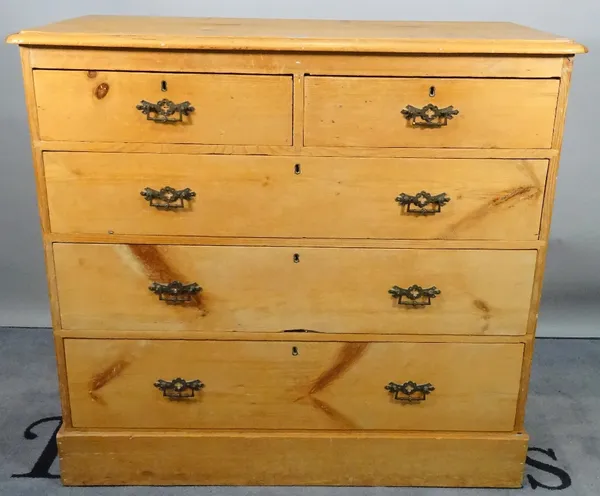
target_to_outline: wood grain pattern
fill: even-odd
[[[547,165],[547,161],[520,161],[409,159],[340,159],[204,156],[132,154],[67,153],[45,153],[45,175],[52,232],[72,233],[252,237],[258,236],[327,238],[460,239],[535,240],[538,236]],[[425,216],[410,213],[394,200],[402,192],[413,195],[423,190],[436,194],[445,192],[451,200],[438,214]],[[179,189],[190,188],[197,194],[192,200],[184,202],[184,208],[168,211],[152,208],[140,193],[146,186],[158,190],[166,185]]]
[[[355,239],[313,238],[234,237],[147,235],[91,234],[55,234],[49,233],[46,237],[54,243],[147,244],[215,246],[313,247],[362,248],[385,248],[394,249],[398,248],[419,249],[462,249],[500,250],[504,249],[527,250],[537,250],[546,245],[545,241],[536,240],[528,241],[482,240],[431,240]]]
[[[559,82],[554,80],[462,79],[321,77],[306,77],[305,146],[414,147],[514,148],[551,148],[553,125],[557,102]],[[420,108],[431,103],[440,107],[454,106],[461,113],[441,128],[414,128],[401,112],[408,104]],[[429,97],[431,87],[436,87],[436,96]]]
[[[54,244],[63,329],[163,330],[170,333],[181,330],[270,332],[288,329],[305,329],[335,333],[473,334],[519,335],[525,333],[537,251],[418,250],[216,247],[186,246]],[[198,298],[186,305],[167,305],[147,289],[152,282],[168,283],[174,280],[197,283],[204,288]],[[399,304],[387,291],[394,285],[406,287],[415,284],[438,287],[443,293],[428,306],[415,308]],[[476,305],[483,301],[490,311],[482,311]],[[295,253],[299,255],[299,264],[292,261]]]
[[[89,47],[144,48],[153,49],[240,50],[350,52],[434,53],[539,54],[572,54],[585,52],[587,48],[573,41],[512,23],[489,22],[339,21],[332,20],[192,18],[133,16],[105,16],[92,15],[62,21],[39,28],[29,29],[8,37],[7,41],[14,44]]]
[[[44,261],[46,269],[48,296],[50,306],[52,326],[54,330],[60,329],[60,314],[58,308],[58,297],[56,289],[52,243],[46,238],[46,234],[49,230],[49,216],[47,206],[47,194],[44,176],[42,151],[32,145],[32,162],[38,200],[38,210],[43,239]],[[20,47],[20,53],[21,61],[29,128],[32,141],[39,139],[35,90],[30,56],[32,51],[26,47]],[[58,390],[60,399],[63,422],[67,427],[71,425],[70,407],[64,354],[63,341],[61,337],[54,335],[54,348],[57,365]]]
[[[531,339],[525,342],[523,357],[523,361],[521,373],[521,382],[517,406],[517,411],[514,429],[518,432],[523,432],[525,429],[525,424],[526,404],[529,390],[529,386],[531,374],[533,355],[535,344],[535,338],[531,335]]]
[[[560,84],[558,108],[554,124],[553,145],[559,152],[562,150],[563,139],[568,103],[568,98],[571,81],[573,62],[572,58],[564,58],[563,73]],[[541,228],[541,238],[546,240],[549,239],[552,214],[554,203],[557,179],[560,161],[560,153],[551,160],[548,175],[548,186],[545,199]]]
[[[35,70],[34,74],[41,140],[54,140],[124,142],[226,144],[249,145],[292,145],[292,78],[283,76],[147,73],[121,72]],[[135,107],[144,99],[154,104],[165,98],[177,103],[188,101],[197,109],[178,123],[163,124],[150,121]],[[106,96],[98,99],[97,88],[107,84]],[[167,83],[167,91],[162,91],[162,81]]]
[[[388,343],[401,343],[405,342],[418,343],[476,343],[497,344],[512,343],[527,344],[534,338],[530,335],[511,336],[507,335],[456,335],[438,334],[434,335],[402,334],[358,334],[311,332],[307,330],[300,330],[273,332],[220,332],[208,331],[200,333],[196,331],[178,331],[174,333],[166,333],[161,330],[127,330],[89,329],[84,332],[75,330],[58,329],[55,334],[63,338],[106,339],[168,340],[176,339],[180,341],[253,341],[298,342],[312,341],[317,342],[346,342],[369,343],[373,342]]]
[[[111,432],[79,432],[62,429],[58,437],[62,480],[65,485],[113,485],[120,484],[153,485],[175,484],[184,485],[245,485],[428,486],[483,487],[521,487],[528,438],[526,434],[370,433],[218,432],[145,432],[133,431]],[[364,463],[369,459],[376,463]]]
[[[200,342],[67,339],[65,343],[73,424],[77,428],[122,428],[261,429],[406,430],[513,431],[520,380],[523,344],[410,343],[328,343],[236,342],[204,341]],[[206,386],[192,398],[173,400],[166,397],[152,385],[159,379],[174,380],[177,376],[187,380],[200,379]],[[383,388],[391,381],[401,384],[410,380],[420,383],[432,383],[436,389],[421,403],[405,404]]]
[[[299,152],[303,149],[304,133],[304,88],[305,84],[304,79],[304,75],[296,73],[293,80],[293,100],[292,104],[293,108],[293,140],[294,150]]]
[[[294,484],[518,487],[521,481],[528,440],[522,429],[573,57],[587,49],[573,41],[508,23],[464,23],[206,19],[89,16],[11,35],[8,42],[20,44],[55,339],[64,425],[59,437],[62,476],[65,484]],[[187,211],[161,212],[151,209],[139,194],[141,187],[181,186],[170,181],[188,182],[198,194]],[[190,101],[199,110],[181,124],[164,126],[147,121],[134,107],[142,100],[157,100]],[[401,192],[413,194],[421,190],[446,193],[452,200],[438,215],[418,219],[404,214],[392,200]],[[444,128],[412,129],[400,112],[408,104],[420,107],[428,103],[459,108],[460,114]],[[157,375],[202,375],[207,387],[190,401],[168,401],[152,385]],[[183,307],[167,306],[148,290],[149,282],[198,281],[205,289]],[[386,382],[408,380],[434,382],[436,389],[423,404],[399,406],[382,387]],[[401,308],[386,291],[393,285],[437,285],[443,292],[427,307]]]
[[[369,158],[437,158],[460,159],[550,159],[558,156],[558,151],[553,149],[509,149],[413,148],[313,147],[278,146],[260,145],[210,145],[163,143],[121,143],[99,142],[53,141],[35,141],[32,146],[39,151],[50,151],[132,153],[176,154],[199,155],[247,155],[324,157]]]
[[[558,108],[554,125],[553,146],[560,151],[562,147],[568,101],[573,65],[573,58],[564,58],[563,71],[560,86]],[[549,238],[559,165],[560,161],[560,154],[550,161],[541,225],[540,238],[546,241]],[[547,253],[547,243],[539,251],[528,323],[528,334],[535,337],[541,300]],[[516,429],[524,429],[525,416],[534,346],[533,339],[530,344],[526,346],[524,360],[521,391],[519,398]]]
[[[31,47],[31,63],[34,68],[48,69],[141,71],[146,72],[159,69],[168,72],[237,73],[243,74],[352,75],[362,76],[473,77],[542,78],[561,77],[562,57],[546,56],[469,55],[420,54],[377,54],[294,52],[225,52],[215,51],[169,50],[154,51],[142,50],[53,47]]]

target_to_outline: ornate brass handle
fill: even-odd
[[[187,381],[179,377],[169,381],[159,379],[153,384],[157,389],[161,390],[164,396],[172,398],[187,398],[194,397],[195,392],[201,390],[205,385],[199,380],[195,380]]]
[[[413,196],[402,192],[395,200],[402,206],[407,206],[407,212],[414,213],[421,215],[428,215],[441,212],[441,207],[448,203],[451,199],[444,192],[437,195],[432,195],[426,191],[422,191]]]
[[[135,107],[148,117],[146,119],[159,123],[165,123],[182,122],[184,115],[187,116],[196,109],[187,101],[177,104],[170,100],[166,99],[162,99],[155,104],[147,101],[143,100]],[[176,113],[178,116],[172,118]]]
[[[459,111],[452,106],[449,106],[441,109],[431,103],[419,109],[419,108],[409,105],[400,112],[411,122],[412,127],[423,127],[436,128],[446,126],[449,120],[453,119],[454,116],[459,114]]]
[[[417,285],[413,285],[407,288],[402,288],[398,286],[394,286],[387,292],[397,299],[398,297],[398,303],[403,305],[416,306],[423,306],[431,304],[431,299],[434,298],[442,292],[434,286],[426,288]]]
[[[436,389],[431,383],[422,384],[418,384],[412,381],[408,381],[402,384],[391,382],[384,388],[391,393],[394,393],[394,399],[411,403],[416,402],[425,401],[428,394],[429,394]]]
[[[161,210],[168,210],[182,208],[184,207],[184,200],[188,201],[197,195],[189,187],[182,190],[176,190],[169,186],[167,186],[158,190],[147,187],[142,191],[140,193],[149,203],[151,207],[154,207]]]
[[[202,289],[198,284],[194,283],[185,285],[178,281],[174,281],[167,284],[163,284],[155,282],[149,286],[149,290],[158,295],[159,296],[159,300],[164,301],[168,304],[183,304],[192,300],[192,296],[202,291]]]

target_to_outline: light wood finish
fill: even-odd
[[[534,240],[538,237],[547,166],[547,161],[445,160],[433,159],[372,159],[249,157],[128,154],[46,153],[44,163],[52,232],[246,237],[269,236],[277,237],[431,239],[499,239]],[[140,193],[146,186],[158,190],[166,186],[178,189],[190,188],[197,194],[181,208],[167,211],[152,207]],[[413,195],[423,190],[435,195],[445,192],[451,200],[436,215],[413,214],[394,200],[402,192]]]
[[[293,135],[294,151],[301,152],[303,148],[304,124],[304,103],[305,97],[304,95],[305,79],[304,75],[296,73],[294,76],[293,99],[292,106],[293,104]]]
[[[182,485],[271,485],[398,486],[521,487],[528,437],[524,434],[376,433],[240,432],[144,432],[134,431],[112,432],[79,432],[62,429],[58,437],[63,482],[67,485],[115,485],[120,484],[153,485],[175,484]]]
[[[559,103],[554,126],[553,145],[559,152],[551,161],[548,176],[548,187],[546,193],[545,204],[543,212],[541,231],[541,238],[546,240],[549,238],[552,213],[554,202],[557,178],[560,160],[560,151],[562,146],[566,116],[573,64],[572,58],[564,58],[563,75],[559,92]]]
[[[470,249],[493,250],[507,249],[526,250],[536,250],[545,246],[545,242],[540,240],[528,241],[516,241],[494,240],[489,241],[471,240],[417,240],[367,239],[304,238],[250,238],[173,236],[165,235],[139,235],[95,234],[55,234],[49,233],[46,238],[54,243],[107,243],[153,245],[157,244],[174,245],[229,246],[299,247],[370,248],[382,248],[434,249]]]
[[[29,29],[8,37],[7,42],[24,45],[166,49],[218,50],[264,50],[287,51],[426,53],[544,54],[565,55],[585,52],[586,48],[574,41],[512,23],[495,22],[408,22],[299,20],[214,18],[196,19],[192,18],[129,16],[104,16],[92,15],[66,20],[35,29]]]
[[[159,51],[114,49],[91,49],[39,47],[31,47],[31,63],[34,68],[57,69],[141,71],[145,72],[159,69],[166,72],[197,72],[259,74],[368,75],[374,76],[459,77],[560,78],[563,57],[547,56],[467,55],[463,56],[451,55],[404,54],[400,57],[389,54],[372,54],[364,55],[337,53],[295,52],[270,52],[267,57],[264,53],[238,52],[163,50]]]
[[[34,70],[40,136],[44,140],[70,140],[75,141],[226,144],[249,145],[292,145],[292,78],[284,76],[267,76],[115,72]],[[149,120],[136,106],[143,100],[155,103],[166,98],[177,104],[189,101],[196,110],[178,123],[157,123]],[[167,83],[167,91],[162,91],[162,81]]]
[[[514,427],[516,432],[523,432],[525,428],[525,422],[526,404],[531,373],[533,355],[535,344],[535,340],[532,336],[532,339],[526,341],[524,349],[522,370],[521,371],[521,381],[518,401],[517,406],[517,411],[515,425]]]
[[[11,35],[7,41],[20,44],[56,349],[64,425],[58,440],[64,484],[120,484],[383,485],[519,487],[529,439],[522,429],[573,58],[587,49],[572,41],[508,23],[386,22],[148,18],[89,16]],[[138,183],[189,180],[200,193],[185,212],[155,212],[143,202]],[[208,366],[202,373],[207,386],[192,402],[166,401],[146,380],[146,374],[186,367],[185,373]],[[395,405],[380,383],[414,369],[433,378],[436,388],[423,404]],[[185,279],[189,273],[206,288],[188,307],[167,306],[146,288],[152,280]],[[398,194],[437,188],[452,197],[440,214],[424,218],[406,217],[393,200]],[[141,99],[154,100],[190,101],[198,110],[182,123],[166,126],[149,122],[135,108]],[[400,112],[405,106],[430,104],[457,107],[460,113],[442,129],[412,129]],[[401,308],[387,292],[391,285],[437,284],[442,292],[428,307]],[[318,382],[323,373],[328,386],[291,402],[291,392]],[[239,401],[256,391],[258,401]],[[289,174],[297,162],[303,174]],[[195,406],[209,414],[193,416]]]
[[[474,149],[449,148],[439,149],[413,148],[311,147],[279,146],[257,145],[208,145],[165,143],[121,143],[99,142],[49,141],[37,141],[33,143],[35,149],[42,151],[67,151],[74,152],[78,151],[124,153],[182,154],[197,155],[263,155],[314,157],[381,158],[404,158],[493,159],[550,159],[558,156],[558,151],[553,149]]]
[[[303,342],[307,341],[322,342],[361,342],[402,343],[406,342],[425,343],[482,343],[491,344],[520,343],[527,344],[535,338],[530,335],[511,336],[503,335],[469,335],[471,336],[440,334],[435,335],[401,334],[351,334],[341,333],[337,334],[315,331],[297,330],[274,332],[231,332],[225,331],[217,332],[178,331],[174,333],[166,333],[162,330],[153,331],[145,330],[133,330],[91,329],[84,332],[76,330],[58,329],[54,334],[62,338],[81,338],[82,334],[87,339],[126,339],[149,340],[172,340],[175,334],[177,340],[192,341],[260,341]]]
[[[305,146],[418,147],[512,148],[550,148],[558,95],[559,82],[554,80],[465,79],[318,77],[306,77]],[[431,103],[441,108],[452,106],[460,113],[443,127],[435,128],[414,127],[400,112],[409,105],[420,108]],[[431,87],[435,87],[435,96],[430,96]]]
[[[518,344],[495,345],[454,343],[334,343],[232,342],[208,341],[201,342],[67,339],[65,343],[73,426],[80,428],[125,428],[276,429],[506,431],[513,431],[520,381],[523,346]],[[166,397],[152,385],[159,379],[169,381],[178,377],[188,380],[200,379],[206,386],[193,397],[174,401]],[[424,401],[405,404],[383,388],[392,381],[399,384],[412,380],[419,384],[432,383],[435,388]]]
[[[56,329],[60,328],[52,245],[45,236],[49,229],[49,214],[47,206],[47,195],[43,169],[43,160],[42,151],[35,147],[33,143],[40,138],[37,123],[37,113],[33,75],[31,64],[31,49],[26,47],[20,47],[21,60],[29,129],[32,140],[32,157],[34,177],[38,199],[38,209],[40,224],[43,234],[44,259],[46,270],[48,295],[51,313],[52,326]],[[63,341],[58,335],[54,339],[55,354],[57,365],[58,388],[64,425],[71,426],[70,407],[64,354]]]
[[[67,378],[67,370],[64,345],[65,341],[56,331],[54,334],[54,343],[59,386],[59,393],[61,405],[62,418],[63,426],[72,427],[72,422],[68,383]]]
[[[553,143],[557,150],[561,149],[562,145],[573,64],[573,58],[564,58],[563,72],[559,94],[559,103],[555,123]],[[560,155],[551,159],[548,176],[548,185],[545,197],[540,236],[542,240],[548,240],[550,233],[551,221],[560,159]],[[538,251],[538,258],[528,325],[528,333],[534,336],[537,324],[541,299],[547,251],[547,243]],[[519,400],[516,428],[524,429],[526,406],[534,347],[533,339],[525,348],[525,355],[521,389]]]
[[[217,247],[183,246],[54,244],[62,327],[66,329],[95,329],[105,327],[116,329],[147,330],[274,331],[299,328],[334,333],[367,332],[417,334],[488,334],[519,335],[525,333],[532,288],[536,251],[412,250]],[[147,288],[154,282],[165,284],[175,280],[199,284],[204,290],[187,305],[167,305]],[[395,285],[406,288],[414,284],[426,287],[435,286],[443,292],[427,306],[417,308],[400,304],[387,291]],[[296,253],[300,256],[298,264],[293,259]]]

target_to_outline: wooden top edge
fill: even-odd
[[[571,40],[515,24],[494,22],[426,22],[253,19],[148,17],[138,16],[86,16],[56,23],[11,35],[5,40],[9,43],[32,46],[50,46],[182,50],[277,51],[379,53],[466,54],[503,54],[572,55],[587,52],[587,48]]]

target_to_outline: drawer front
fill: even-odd
[[[97,141],[105,142],[184,143],[258,145],[291,145],[292,125],[292,78],[287,76],[260,76],[238,75],[104,72],[36,70],[34,77],[41,140]],[[143,113],[142,100],[155,105],[164,98],[176,105],[189,102],[194,111],[181,107],[172,114]],[[148,118],[157,119],[181,119],[181,122],[156,122]]]
[[[43,154],[51,229],[58,233],[114,233],[118,234],[277,237],[434,239],[503,239],[532,240],[538,237],[547,166],[546,160],[365,159],[331,158],[160,155],[107,153],[49,153]],[[178,199],[169,203],[160,197],[160,190],[166,187],[175,188]],[[431,195],[431,203],[420,206],[417,196],[422,190]],[[139,195],[146,187],[155,191],[145,196]]]
[[[445,250],[183,246],[88,244],[54,244],[54,256],[62,327],[66,329],[163,330],[279,332],[292,329],[305,329],[328,333],[458,334],[520,335],[526,332],[536,258],[536,250]],[[175,280],[187,285],[198,284],[202,291],[192,285],[176,293]],[[414,285],[430,290],[421,295],[407,290]],[[187,301],[169,302],[176,296]]]
[[[535,80],[418,78],[307,77],[306,81],[305,146],[415,147],[502,148],[550,148],[558,95],[559,80]],[[418,116],[413,124],[412,112],[407,115],[402,113],[409,105],[422,111],[429,103],[443,110],[451,106],[458,111],[457,115],[447,114],[438,118],[436,110],[429,110],[426,120]]]
[[[488,431],[511,431],[514,425],[523,351],[523,344],[403,343],[275,342],[155,341],[66,339],[65,346],[69,392],[74,427],[104,428],[230,428],[279,429],[382,429]],[[410,380],[420,387],[410,396],[404,394]],[[178,390],[173,380],[178,378],[185,381]],[[156,384],[159,379],[171,384]]]

